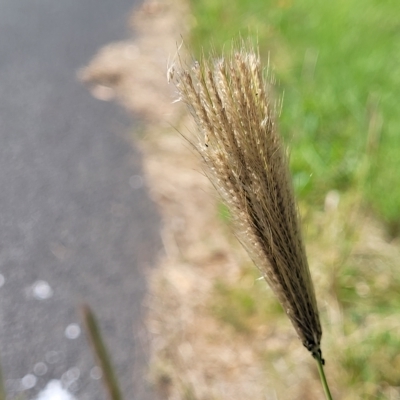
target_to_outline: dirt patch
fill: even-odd
[[[141,8],[135,11],[130,20],[130,25],[135,33],[135,38],[127,41],[112,43],[101,49],[88,66],[79,72],[79,77],[90,89],[94,97],[104,100],[110,100],[115,99],[121,103],[129,110],[156,125],[168,121],[176,121],[177,107],[172,105],[172,91],[167,82],[166,75],[168,63],[176,52],[178,44],[182,40],[181,36],[187,32],[189,23],[186,3],[181,2],[155,1],[146,1]]]

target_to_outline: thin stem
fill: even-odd
[[[327,400],[333,400],[326,378],[323,366],[323,363],[322,358],[320,354],[318,354],[313,357],[316,359],[317,363],[318,371],[320,376],[322,387],[323,385],[324,392]]]
[[[122,400],[122,396],[114,370],[111,364],[110,358],[107,351],[97,322],[94,314],[91,310],[88,305],[82,305],[81,310],[82,316],[85,326],[88,338],[93,348],[93,351],[100,365],[103,375],[103,381],[110,400]]]
[[[5,391],[3,378],[2,373],[1,364],[0,367],[0,400],[4,400],[6,399],[6,395]]]

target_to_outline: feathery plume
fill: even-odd
[[[268,81],[263,75],[259,54],[252,49],[242,44],[239,50],[233,50],[231,56],[212,60],[205,59],[189,68],[184,67],[182,62],[175,68],[173,78],[181,98],[187,105],[197,123],[198,137],[194,145],[206,164],[206,173],[229,208],[235,221],[240,240],[281,303],[303,344],[318,361],[322,362],[320,343],[322,334],[317,305],[301,233],[298,212],[295,200],[286,151],[279,136],[276,122],[280,104],[271,100],[271,77]]]

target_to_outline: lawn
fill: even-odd
[[[396,171],[400,171],[400,137],[399,133],[400,115],[397,105],[400,97],[400,4],[395,1],[350,0],[330,2],[304,0],[300,1],[240,0],[203,0],[192,2],[195,24],[192,34],[192,43],[198,54],[209,51],[211,47],[217,49],[228,48],[231,39],[240,35],[257,40],[264,59],[269,55],[279,83],[278,87],[279,93],[284,93],[284,105],[280,123],[282,134],[290,141],[291,153],[291,165],[298,194],[315,207],[321,207],[327,192],[333,189],[343,192],[357,188],[368,207],[387,223],[389,233],[397,235],[400,219],[400,186],[397,181]]]

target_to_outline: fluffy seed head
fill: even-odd
[[[320,357],[320,342],[322,334],[315,295],[301,234],[298,213],[294,197],[286,152],[279,135],[276,123],[279,105],[271,100],[271,79],[264,78],[259,56],[251,47],[242,45],[239,50],[232,50],[231,56],[210,60],[203,60],[189,68],[182,65],[175,70],[174,80],[180,96],[187,105],[197,123],[198,135],[194,145],[206,164],[206,173],[229,208],[235,221],[239,238],[281,303],[304,345],[316,357]]]

